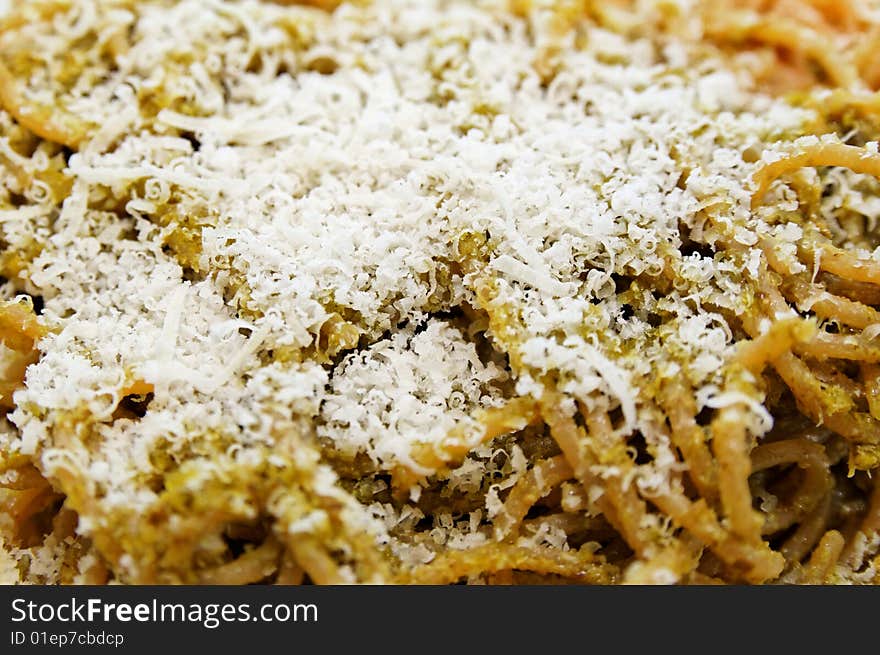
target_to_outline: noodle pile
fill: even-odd
[[[872,51],[880,38],[880,7],[868,1],[790,0],[742,2],[373,0],[365,3],[160,0],[35,0],[19,3],[0,25],[0,371],[0,575],[8,582],[46,584],[630,583],[877,584],[880,580],[880,193],[880,71]]]

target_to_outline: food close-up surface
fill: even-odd
[[[0,9],[0,582],[35,584],[878,584],[880,577],[880,3],[863,0],[367,0],[295,2],[194,0],[23,0]]]

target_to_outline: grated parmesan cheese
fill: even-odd
[[[722,391],[721,366],[732,353],[733,336],[720,312],[744,310],[743,275],[757,266],[757,240],[768,234],[781,243],[780,258],[794,273],[799,227],[754,220],[749,209],[755,163],[742,155],[756,143],[768,143],[762,162],[781,158],[813,114],[755,93],[720,60],[696,58],[686,44],[631,40],[593,26],[582,45],[557,51],[549,81],[535,67],[553,37],[552,27],[512,16],[503,1],[399,0],[343,5],[332,15],[262,2],[82,2],[83,11],[59,14],[50,34],[39,23],[21,28],[47,62],[26,84],[29,100],[62,105],[93,130],[66,166],[71,192],[59,203],[38,179],[25,190],[4,163],[2,187],[22,193],[30,204],[17,208],[0,196],[0,230],[9,247],[34,253],[22,270],[27,292],[44,298],[43,323],[50,327],[10,417],[19,432],[1,436],[3,446],[38,458],[47,477],[71,469],[87,481],[87,494],[130,516],[159,504],[152,477],[192,464],[185,488],[194,495],[224,474],[211,458],[219,452],[251,467],[278,445],[274,427],[279,416],[351,459],[365,454],[381,471],[403,466],[430,476],[411,456],[416,444],[439,444],[452,429],[477,430],[473,410],[499,405],[513,393],[538,398],[550,387],[577,397],[600,396],[623,415],[618,434],[650,433],[638,392],[656,377],[685,376],[710,408],[741,402],[756,434],[770,429],[769,418],[757,399]],[[485,333],[490,341],[510,339],[512,375],[479,353],[474,338],[445,316],[464,307],[485,310],[479,292],[490,277],[496,306],[509,308],[508,337],[496,325]],[[513,475],[491,487],[483,509],[464,518],[445,516],[433,527],[434,543],[462,549],[485,541],[484,518],[498,514],[502,493],[526,468],[525,457],[514,449]],[[382,543],[407,562],[428,562],[435,549],[394,536],[422,518],[411,508],[373,502],[358,519]],[[53,91],[58,55],[79,38],[107,42],[122,32],[132,34],[126,51],[87,60],[88,71],[68,88]],[[877,191],[862,177],[839,171],[829,177],[828,210],[850,207],[877,222]],[[666,438],[652,435],[652,462],[633,467],[631,483],[643,490],[661,490],[677,461]],[[703,252],[681,255],[686,234],[707,245],[729,237],[748,247],[742,259]],[[119,416],[125,390],[138,381],[154,389],[144,417]],[[474,491],[487,468],[471,458],[450,474],[453,490]],[[328,517],[317,510],[284,526],[289,535],[326,531]],[[31,171],[50,169],[48,152],[25,161],[0,137],[0,154]],[[656,277],[668,267],[677,283],[668,293],[654,294],[637,280]],[[542,524],[528,541],[566,548],[562,530]],[[87,535],[104,519],[82,511],[78,530]],[[326,468],[318,486],[330,497],[339,477]],[[779,207],[794,198],[775,186],[769,194]],[[251,517],[254,511],[242,500],[238,515]]]

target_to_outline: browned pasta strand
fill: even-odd
[[[764,470],[782,464],[796,464],[803,472],[803,480],[796,495],[784,506],[776,509],[766,516],[763,529],[765,533],[773,533],[788,527],[800,519],[818,505],[831,489],[832,481],[828,468],[829,464],[824,450],[821,446],[806,439],[800,438],[772,442],[760,445],[751,452],[751,468],[753,472]]]
[[[872,307],[877,307],[880,303],[880,287],[868,282],[862,282],[844,278],[830,273],[825,272],[818,275],[817,280],[822,283],[829,292]]]
[[[41,516],[62,498],[36,467],[0,451],[0,507],[0,511],[12,523],[12,529],[7,536],[20,545],[32,545],[38,541],[45,526]]]
[[[502,540],[514,536],[517,528],[535,502],[548,493],[559,484],[573,477],[573,471],[564,456],[560,456],[537,462],[517,483],[511,490],[503,506],[495,519],[495,539]]]
[[[5,369],[0,377],[0,408],[10,409],[14,407],[13,394],[23,384],[27,367],[38,359],[38,353],[35,348],[36,342],[47,332],[39,322],[29,301],[0,302],[0,341],[9,350],[6,358]]]
[[[314,538],[306,535],[298,535],[287,540],[288,547],[309,577],[315,584],[330,585],[336,585],[343,584],[349,581],[344,575],[339,566],[323,545]]]
[[[831,495],[826,495],[819,503],[798,525],[797,529],[785,541],[779,549],[788,563],[799,562],[810,553],[827,529],[831,508]]]
[[[447,584],[482,573],[514,570],[557,575],[587,584],[608,584],[615,581],[618,575],[616,568],[587,553],[558,551],[549,549],[532,549],[506,544],[493,543],[463,551],[447,551],[439,555],[431,562],[403,574],[399,581],[408,584]]]
[[[272,575],[278,568],[278,563],[282,549],[280,544],[274,539],[267,539],[264,543],[242,554],[230,562],[201,573],[200,584],[249,584],[258,582]]]
[[[868,283],[874,285],[880,285],[880,262],[870,260],[821,240],[807,247],[819,270],[828,272],[855,283]],[[880,155],[875,155],[879,160]],[[876,164],[880,169],[880,163]]]
[[[267,2],[273,2],[279,4],[295,4],[313,6],[326,11],[331,11],[342,4],[342,0],[263,0]]]
[[[717,497],[717,474],[716,465],[706,443],[706,434],[696,421],[697,410],[692,391],[686,388],[681,381],[669,380],[661,392],[660,400],[670,422],[672,439],[677,448],[681,450],[684,461],[688,466],[688,474],[702,496],[711,501]]]
[[[845,373],[841,371],[836,362],[832,360],[823,360],[809,359],[805,360],[813,373],[822,383],[842,389],[852,398],[854,407],[860,411],[866,410],[866,398],[864,390],[857,380],[850,377]]]
[[[275,580],[275,585],[299,585],[303,583],[305,575],[305,571],[297,562],[290,551],[286,550],[282,555],[280,564],[278,570],[278,574]]]
[[[548,526],[559,529],[568,535],[582,534],[589,534],[590,538],[596,540],[609,539],[615,536],[614,530],[603,517],[591,517],[584,513],[562,512],[523,520],[522,527],[526,534],[533,534]]]
[[[553,436],[571,467],[575,477],[579,480],[588,494],[593,487],[603,488],[605,492],[597,502],[609,520],[619,531],[628,544],[638,553],[646,553],[650,545],[641,528],[641,518],[645,513],[644,503],[639,499],[627,504],[626,496],[631,499],[636,491],[631,487],[624,489],[617,477],[606,484],[591,469],[596,461],[587,444],[587,437],[560,405],[560,398],[546,397],[541,402],[542,412]]]
[[[774,360],[774,366],[796,397],[804,412],[817,423],[823,423],[839,434],[857,443],[880,443],[880,423],[870,415],[863,412],[852,411],[853,402],[843,389],[822,384],[804,363],[793,354],[787,353]]]
[[[860,530],[866,534],[876,533],[880,532],[880,482],[874,480],[873,489],[869,502],[869,506]]]
[[[442,471],[461,463],[467,454],[481,444],[487,443],[499,436],[520,430],[536,422],[539,418],[536,402],[527,398],[516,398],[507,402],[505,406],[498,408],[490,408],[478,411],[475,417],[483,429],[476,439],[461,430],[452,431],[441,443],[428,445],[416,449],[414,458],[417,464],[426,468]],[[394,473],[394,480],[397,487],[405,491],[423,476],[409,469],[399,468]]]
[[[752,501],[748,484],[748,477],[751,466],[749,458],[750,438],[746,431],[743,413],[746,409],[738,405],[732,405],[722,409],[712,423],[710,429],[713,436],[712,443],[713,451],[718,462],[718,473],[720,497],[732,534],[748,543],[759,544],[760,540],[762,517],[752,509]]]
[[[646,503],[639,495],[635,485],[626,480],[633,468],[633,464],[621,437],[615,435],[607,413],[601,410],[590,410],[581,405],[581,413],[584,417],[588,429],[587,448],[593,449],[595,459],[603,465],[610,465],[616,469],[612,474],[599,476],[599,483],[620,520],[624,536],[637,553],[641,555],[649,555],[656,548],[651,537],[644,528],[647,511]]]
[[[846,545],[842,558],[852,566],[858,568],[862,566],[865,555],[863,548],[880,538],[880,477],[875,476],[871,483],[871,491],[867,506],[859,523],[856,533],[851,537]]]
[[[876,419],[880,419],[880,365],[876,364],[861,364],[860,369],[860,375],[863,387],[863,391],[868,405],[869,413]]]
[[[702,549],[702,544],[696,539],[678,540],[674,543],[664,548],[656,555],[649,560],[638,563],[628,568],[623,582],[624,584],[637,585],[665,583],[686,579],[693,575],[698,564]]]
[[[830,115],[839,115],[849,111],[853,111],[860,115],[871,117],[880,116],[880,92],[871,93],[836,89],[828,96],[825,107]]]
[[[799,583],[804,584],[822,584],[828,582],[840,557],[845,544],[843,536],[837,530],[830,530],[824,534],[803,570]]]
[[[740,342],[735,362],[753,374],[759,374],[770,362],[788,352],[797,344],[809,341],[816,333],[816,328],[814,324],[798,318],[787,318],[772,323],[766,332],[757,336],[752,340]]]
[[[18,119],[21,124],[45,139],[76,149],[88,135],[89,126],[64,110],[30,103],[23,99],[21,91],[17,87],[18,82],[0,59],[0,105]]]
[[[858,329],[863,329],[871,325],[880,324],[880,312],[865,304],[829,293],[819,285],[812,284],[798,276],[787,278],[781,286],[781,290],[788,300],[807,311],[811,311],[819,318],[835,322]]]
[[[880,347],[876,346],[872,342],[857,335],[830,334],[826,332],[820,331],[811,339],[798,345],[794,348],[799,354],[821,360],[828,359],[840,359],[871,363],[880,362]]]
[[[16,118],[19,123],[41,137],[75,149],[86,137],[89,131],[89,126],[72,114],[59,107],[37,103],[26,99],[20,87],[22,80],[16,78],[4,62],[7,55],[0,50],[0,106]],[[14,30],[33,21],[47,20],[69,8],[69,3],[60,1],[41,1],[25,3],[21,10],[13,13],[0,21],[0,33]]]
[[[880,423],[869,414],[853,410],[854,402],[844,389],[834,385],[823,384],[802,360],[791,352],[786,352],[774,359],[772,364],[797,399],[799,409],[818,424],[824,424],[837,433],[857,443],[880,443]],[[767,308],[778,315],[789,309],[779,291],[768,282],[766,274],[760,281],[759,290],[763,295]],[[759,336],[753,317],[745,317],[744,325],[753,337]]]
[[[828,166],[839,166],[848,168],[856,172],[880,177],[880,156],[861,148],[840,143],[821,143],[813,146],[806,146],[799,152],[765,165],[758,170],[753,177],[758,187],[753,195],[753,206],[760,203],[773,181],[785,174],[805,167]],[[819,265],[822,269],[834,273],[842,272],[846,276],[854,271],[861,274],[856,280],[873,282],[880,279],[876,273],[877,266],[872,266],[828,244],[821,244],[822,260]]]
[[[671,490],[654,496],[651,500],[678,525],[684,528],[703,543],[736,573],[734,577],[740,576],[750,582],[762,582],[776,578],[782,570],[784,561],[781,555],[770,550],[763,542],[759,545],[752,543],[746,543],[733,537],[721,526],[715,513],[703,500],[692,501],[679,491]]]
[[[801,52],[820,66],[835,85],[845,88],[853,86],[858,79],[858,73],[853,65],[841,57],[831,43],[815,31],[806,28],[797,22],[778,17],[766,18],[753,14],[741,12],[721,13],[707,23],[708,37],[718,40],[743,42],[749,40],[756,40],[768,45],[786,47],[796,52]]]

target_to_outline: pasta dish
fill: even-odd
[[[4,582],[40,584],[417,584],[680,583],[872,584],[880,582],[880,64],[880,4],[866,0],[312,0],[30,0],[12,3],[0,27],[0,572]]]

